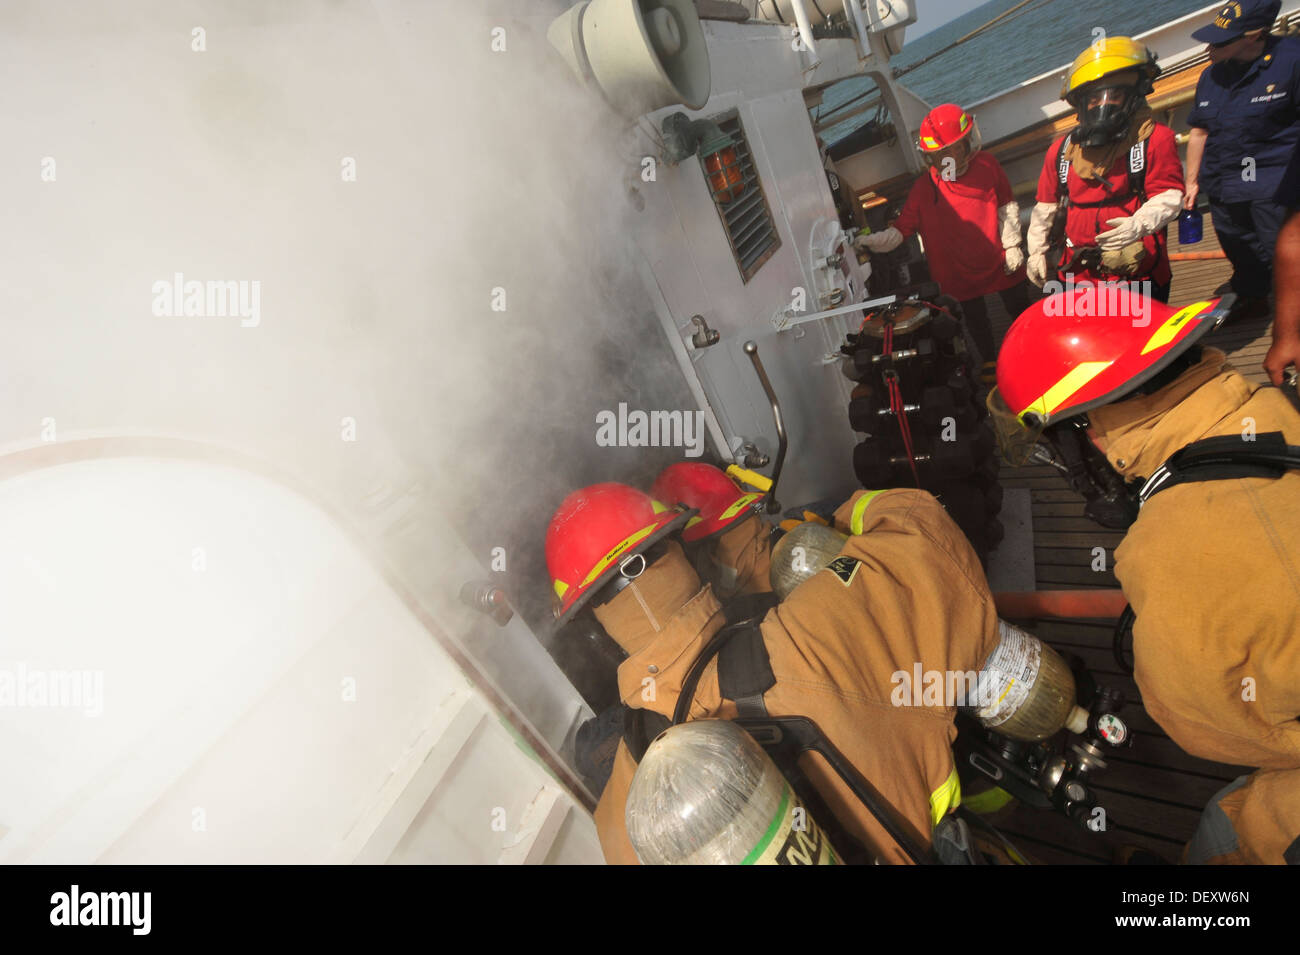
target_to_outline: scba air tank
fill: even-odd
[[[782,601],[801,583],[827,566],[839,553],[848,539],[846,535],[828,526],[813,522],[807,522],[797,526],[781,537],[772,550],[769,577],[774,594]]]
[[[753,738],[741,728],[727,720],[702,720],[672,726],[651,743],[640,763],[628,793],[625,818],[630,839],[641,863],[662,865],[729,864],[827,865],[841,862],[825,834],[800,803],[783,774]]]
[[[978,673],[975,690],[978,704],[968,707],[987,729],[1017,741],[1035,742],[1053,736],[1064,727],[1079,735],[1087,729],[1088,712],[1075,704],[1076,688],[1072,672],[1059,654],[1030,634],[999,619],[999,642]],[[809,521],[796,527],[783,536],[772,550],[770,580],[777,599],[784,600],[797,586],[829,565],[842,549],[848,537],[828,526]]]
[[[1087,727],[1088,712],[1075,704],[1076,686],[1071,671],[1059,654],[1032,635],[999,619],[999,643],[984,663],[978,680],[979,705],[971,709],[986,729],[1015,740],[1033,742],[1045,739],[1066,728],[1075,733],[1082,733]]]

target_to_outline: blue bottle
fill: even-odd
[[[1201,242],[1203,237],[1203,214],[1194,210],[1184,210],[1179,218],[1179,239],[1180,245],[1191,245]]]

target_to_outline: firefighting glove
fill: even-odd
[[[864,248],[874,253],[887,253],[901,245],[904,240],[902,233],[892,226],[880,232],[859,236],[854,241],[855,248],[859,249]]]
[[[1008,274],[1013,274],[1025,263],[1025,257],[1020,248],[1021,241],[1020,212],[1018,203],[1011,201],[998,208],[1000,243],[1004,249],[1004,271]]]
[[[1048,279],[1048,270],[1046,258],[1051,230],[1057,213],[1057,204],[1038,202],[1033,208],[1027,234],[1028,266],[1028,277],[1037,286],[1041,288]]]
[[[1103,251],[1118,250],[1159,232],[1178,216],[1182,207],[1182,191],[1171,188],[1148,199],[1132,216],[1108,220],[1111,229],[1096,236],[1097,244]]]
[[[1142,240],[1146,235],[1141,223],[1134,217],[1120,217],[1106,220],[1111,229],[1097,234],[1096,239],[1097,246],[1104,252],[1117,251]]]
[[[1027,272],[1029,280],[1036,286],[1041,289],[1047,281],[1048,266],[1045,253],[1036,253],[1028,257],[1027,264]]]
[[[1126,276],[1134,275],[1139,271],[1147,254],[1144,243],[1140,240],[1117,249],[1107,249],[1102,251],[1101,264],[1103,271],[1111,275]]]

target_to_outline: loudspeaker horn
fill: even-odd
[[[679,105],[700,110],[708,100],[711,88],[711,75],[705,36],[693,0],[591,0],[576,5],[550,23],[547,37],[582,81],[594,83],[617,111],[629,116],[638,116],[666,106]]]

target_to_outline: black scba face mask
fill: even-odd
[[[1144,100],[1139,88],[1131,84],[1096,88],[1080,92],[1077,113],[1078,127],[1075,139],[1082,147],[1101,146],[1121,140],[1127,132],[1129,125],[1139,106]],[[1093,106],[1088,106],[1089,100],[1100,97],[1100,102]]]
[[[1142,481],[1125,482],[1086,435],[1087,421],[1080,416],[1046,429],[1042,436],[1049,442],[1055,458],[1051,463],[1063,473],[1074,491],[1086,499],[1085,516],[1107,529],[1125,530],[1137,520],[1139,507],[1137,495]]]

